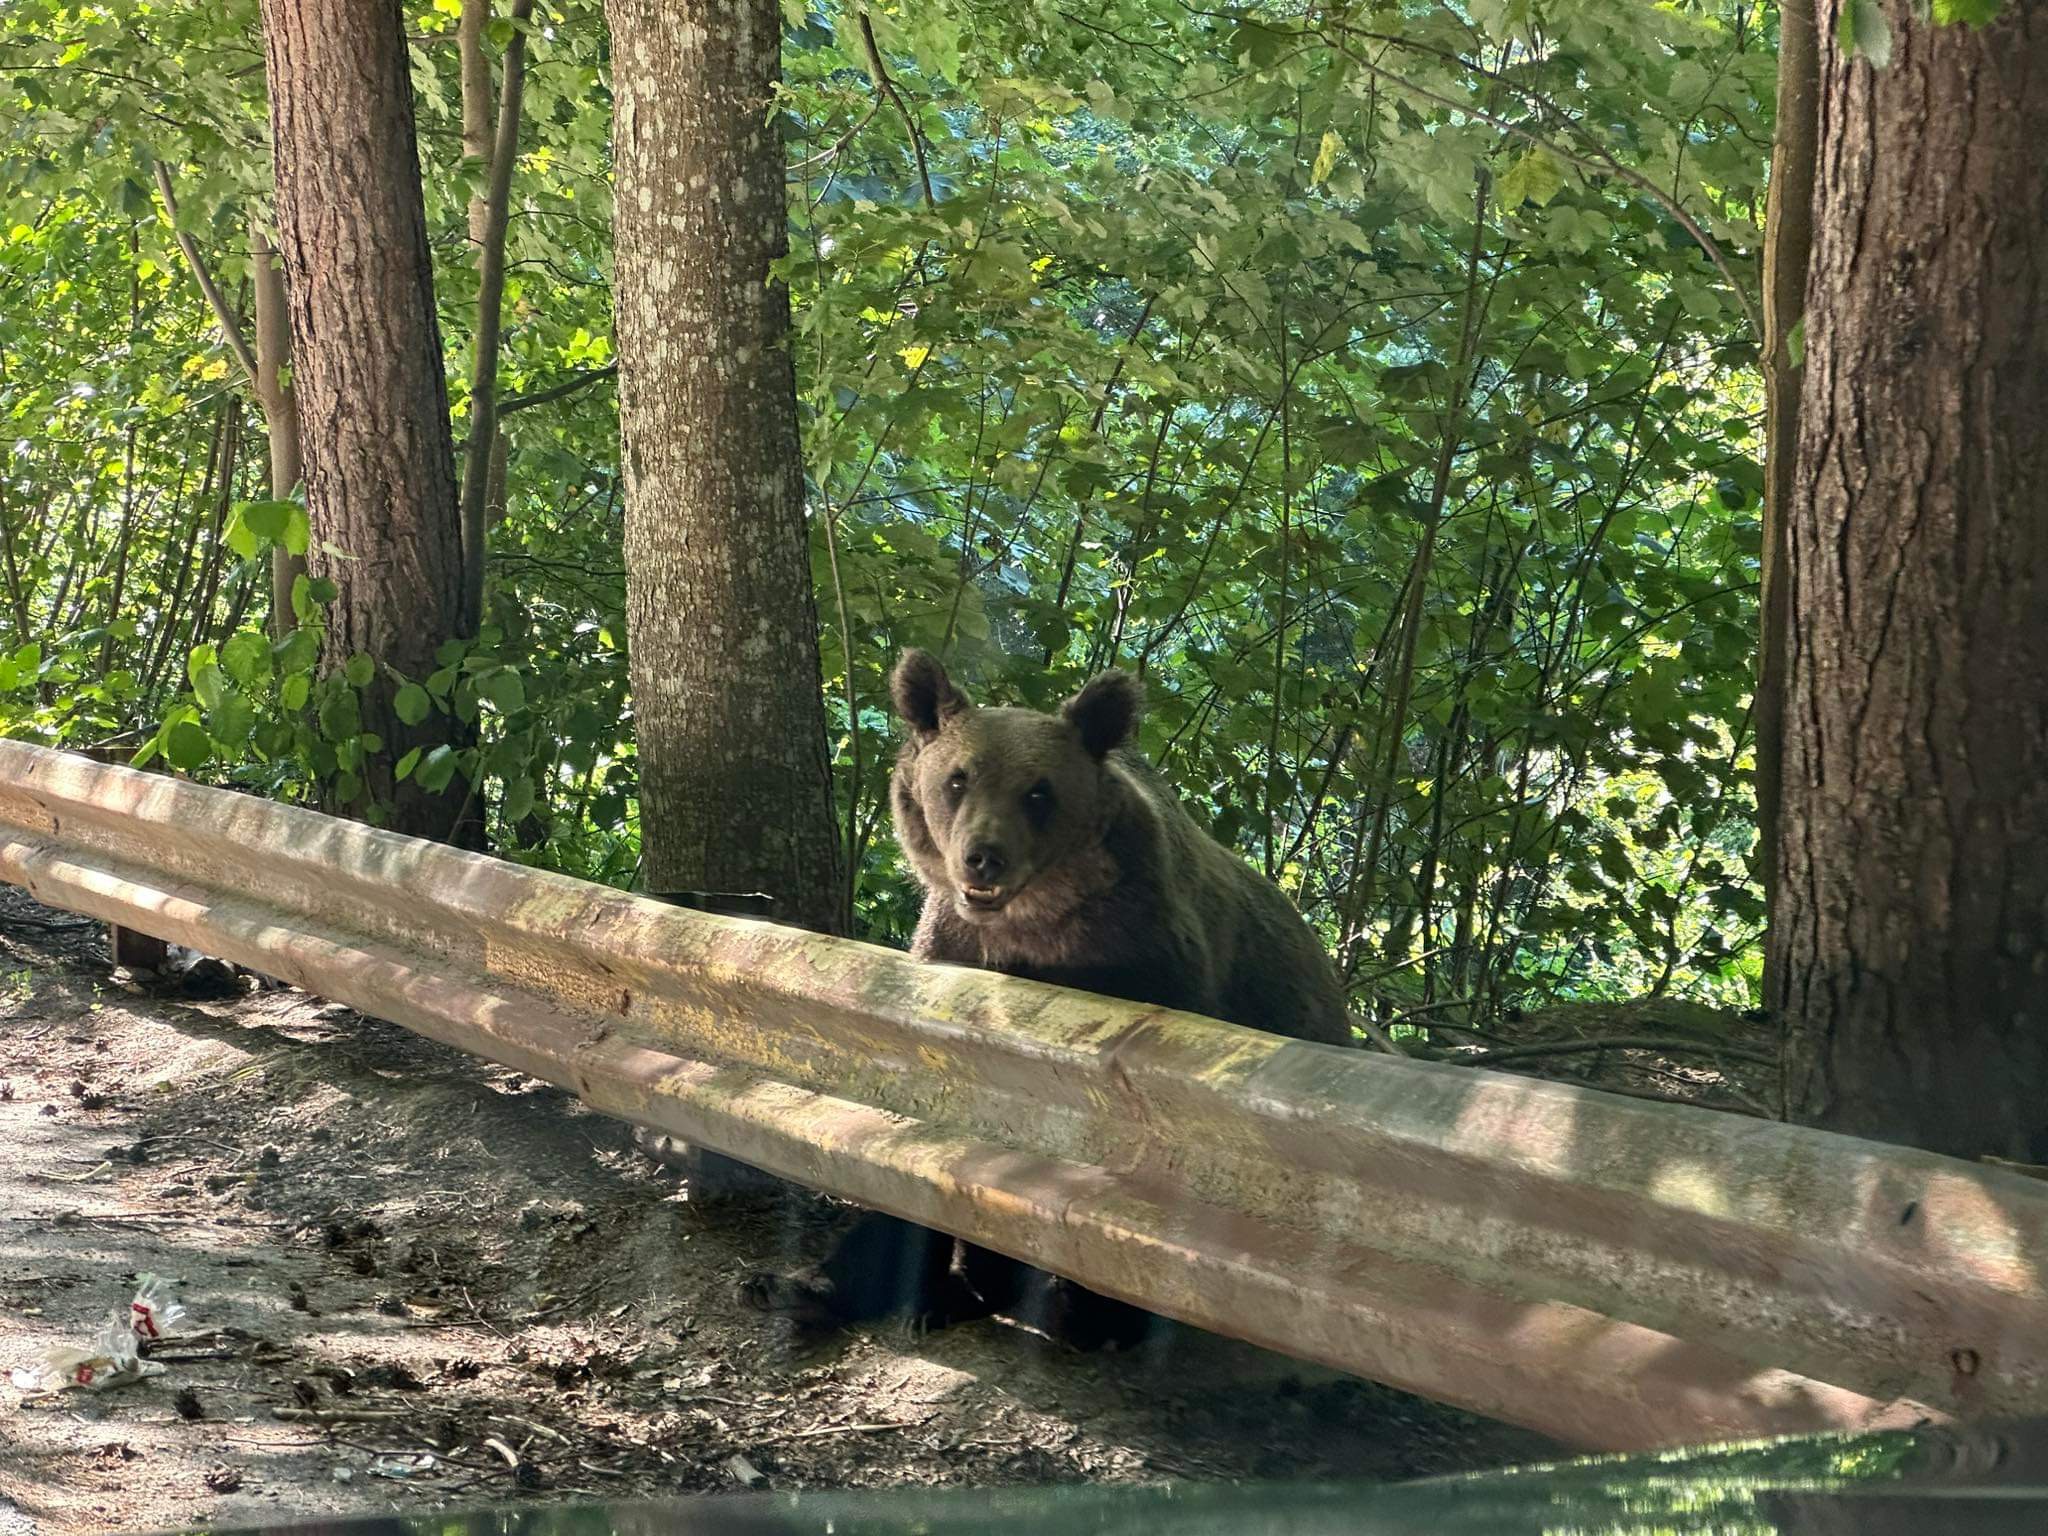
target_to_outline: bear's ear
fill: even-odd
[[[927,740],[936,735],[944,722],[971,707],[970,702],[951,681],[941,664],[927,652],[913,648],[905,650],[891,676],[891,692],[897,713],[909,724],[920,740]]]
[[[1121,671],[1108,671],[1094,678],[1062,705],[1061,714],[1079,732],[1084,747],[1098,760],[1134,737],[1142,702],[1142,685],[1133,677]]]

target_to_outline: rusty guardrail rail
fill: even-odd
[[[0,740],[0,876],[48,902],[242,963],[571,1090],[595,1108],[1029,1260],[1180,1319],[1586,1444],[1613,1448],[2048,1409],[2048,1183],[1907,1149],[1504,1075],[1321,1046],[750,921],[711,916],[246,796]]]

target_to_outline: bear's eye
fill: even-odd
[[[1024,797],[1024,802],[1027,808],[1038,811],[1049,809],[1053,801],[1053,790],[1049,782],[1041,779],[1027,791]]]
[[[956,769],[946,780],[944,785],[945,791],[950,798],[957,799],[964,794],[968,780],[964,771]]]

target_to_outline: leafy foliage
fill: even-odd
[[[1151,700],[1143,739],[1205,821],[1295,894],[1380,1018],[1468,1025],[1525,998],[1672,992],[1746,1002],[1757,973],[1748,746],[1762,452],[1752,296],[1771,123],[1775,13],[1755,4],[1186,6],[1138,0],[1059,8],[956,0],[866,9],[838,0],[789,3],[781,119],[789,148],[795,346],[837,781],[865,932],[900,940],[917,904],[887,826],[887,667],[902,644],[932,647],[986,696],[1044,706],[1107,664],[1143,673]],[[268,498],[259,418],[177,245],[152,179],[160,161],[178,186],[180,220],[234,304],[245,304],[248,240],[269,215],[255,7],[19,0],[0,10],[0,295],[1,531],[0,723],[49,742],[129,741],[144,759],[290,796],[356,798],[370,753],[355,701],[380,659],[323,652],[320,591],[295,594],[296,635],[266,632],[268,548],[306,546],[303,510]],[[482,727],[473,747],[401,758],[399,773],[475,787],[499,850],[601,880],[631,881],[638,857],[610,350],[606,47],[598,5],[554,0],[536,7],[509,248],[503,365],[508,494],[492,528],[486,624],[426,678],[393,678],[402,721],[445,710]],[[483,168],[461,156],[453,0],[432,0],[408,20],[455,434],[464,437],[476,288],[464,211]]]

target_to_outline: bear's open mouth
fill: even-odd
[[[968,906],[981,911],[998,911],[1010,898],[1011,892],[999,886],[964,885],[961,889],[962,898]]]

